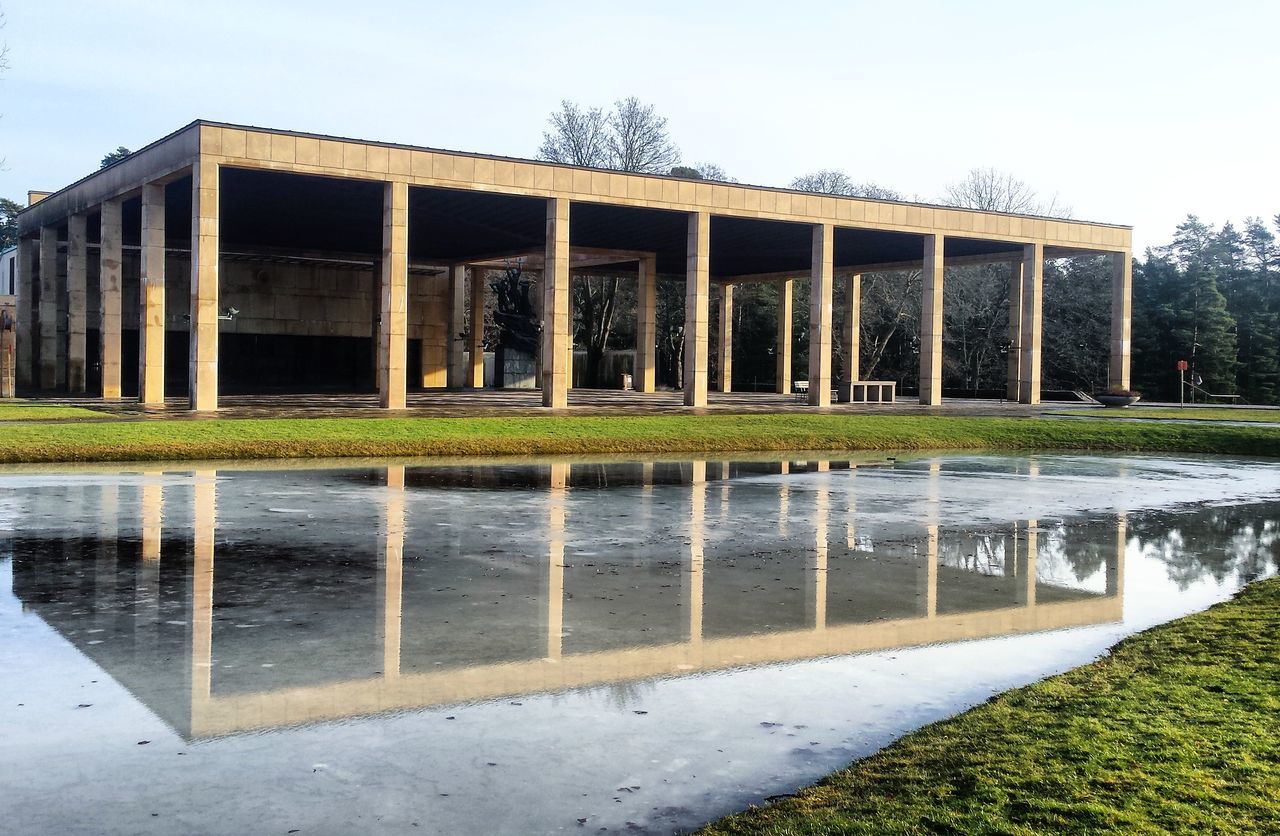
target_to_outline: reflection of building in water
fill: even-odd
[[[1092,592],[1037,579],[1037,553],[1048,537],[1033,519],[978,533],[949,530],[938,523],[938,470],[927,475],[925,518],[893,525],[856,516],[853,466],[828,462],[659,463],[527,466],[476,476],[476,470],[392,467],[372,477],[327,473],[325,479],[363,478],[374,503],[333,505],[301,483],[268,491],[275,474],[197,472],[179,484],[145,476],[139,484],[89,486],[84,501],[99,508],[99,525],[51,561],[51,540],[15,539],[15,591],[26,604],[184,735],[200,737],[365,714],[752,665],[1120,620],[1125,519],[1053,533],[1104,542],[1106,587]],[[278,495],[281,507],[246,506],[240,497]]]

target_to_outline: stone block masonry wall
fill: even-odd
[[[303,336],[372,337],[376,304],[372,269],[366,268],[223,259],[220,269],[220,309],[235,308],[238,312],[232,320],[221,322],[220,333]],[[414,274],[409,277],[408,338],[423,339],[447,331],[447,276]],[[190,264],[188,255],[169,253],[166,259],[166,331],[188,331]],[[121,315],[127,329],[136,329],[139,310],[138,284],[139,264],[137,252],[126,252],[123,259],[124,287]],[[97,328],[97,308],[90,312],[90,326]]]

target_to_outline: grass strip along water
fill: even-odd
[[[1094,832],[1280,833],[1280,578],[1254,583],[1232,601],[1126,639],[1098,662],[997,697],[954,718],[924,728],[790,798],[726,818],[703,829],[704,834],[1075,833]]]
[[[1280,457],[1280,427],[1073,421],[1014,418],[780,414],[574,417],[566,416],[447,418],[297,418],[18,423],[7,425],[0,439],[0,462],[151,461],[337,457],[371,457],[757,452],[798,450],[827,451],[953,450],[959,449],[1123,451]]]
[[[1280,423],[1280,409],[1231,407],[1131,407],[1123,409],[1077,409],[1046,413],[1051,415],[1078,418],[1109,419],[1137,419],[1246,422],[1257,423]]]

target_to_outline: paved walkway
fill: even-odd
[[[139,419],[158,418],[175,419],[296,417],[457,417],[547,415],[551,412],[542,406],[538,390],[435,390],[409,393],[407,410],[391,412],[379,408],[376,394],[266,394],[221,396],[217,416],[189,412],[185,398],[168,398],[166,406],[144,409],[134,401],[107,402],[94,398],[41,398],[39,403],[75,405],[102,411],[118,417]],[[957,415],[980,416],[1028,417],[1054,411],[1098,408],[1085,404],[1055,402],[1033,407],[993,400],[946,399],[941,406],[928,408],[906,398],[893,404],[834,404],[828,409],[817,409],[790,396],[767,393],[710,393],[707,408],[693,409],[684,406],[680,391],[661,391],[649,395],[621,390],[571,390],[568,413],[579,415],[766,414],[792,413]]]

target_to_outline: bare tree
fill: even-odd
[[[790,184],[790,188],[805,191],[836,195],[853,195],[854,183],[845,172],[834,170],[821,170],[795,178]]]
[[[657,114],[653,105],[645,105],[633,96],[616,102],[614,111],[610,116],[609,146],[612,160],[609,167],[628,172],[653,173],[664,173],[680,162],[680,151],[670,138],[667,127],[667,119]]]
[[[903,195],[895,190],[870,182],[856,183],[846,173],[836,170],[822,170],[794,178],[789,188],[825,194],[887,200],[904,200]]]
[[[563,100],[560,109],[549,116],[549,128],[543,134],[543,141],[538,152],[539,159],[551,162],[573,165],[597,167],[610,167],[610,117],[600,108],[582,108],[574,102]]]
[[[1010,174],[991,168],[973,168],[961,182],[948,185],[941,202],[946,205],[974,209],[1019,214],[1043,215],[1066,218],[1071,216],[1071,208],[1060,203],[1056,194],[1048,200],[1043,200],[1031,186]]]

